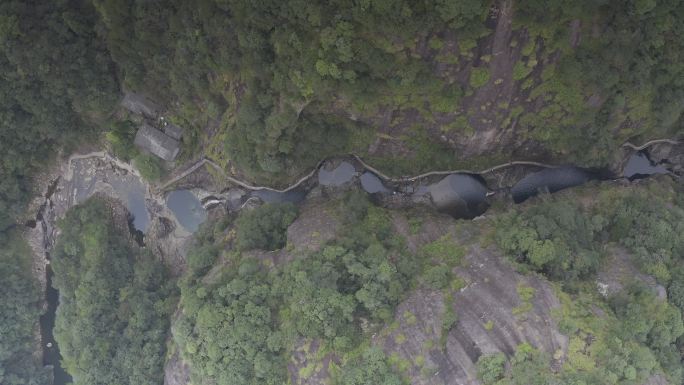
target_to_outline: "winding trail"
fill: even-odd
[[[656,139],[647,142],[641,145],[642,146],[637,146],[629,142],[624,143],[622,146],[631,148],[636,151],[640,151],[652,145],[660,143],[665,143],[675,145],[681,144],[683,142],[681,141],[670,139]]]
[[[501,164],[482,170],[467,170],[463,169],[455,170],[432,171],[409,177],[400,177],[394,178],[389,176],[367,163],[359,156],[355,154],[348,155],[353,158],[367,170],[375,174],[386,182],[395,183],[402,183],[413,182],[426,177],[453,174],[475,174],[482,175],[490,173],[506,168],[514,166],[530,166],[546,168],[556,168],[560,166],[531,161],[512,161]],[[162,185],[158,190],[163,191],[173,184],[189,175],[204,165],[209,165],[219,171],[226,180],[237,185],[249,190],[265,190],[280,193],[286,193],[298,187],[312,177],[313,177],[325,161],[332,158],[327,158],[320,161],[311,171],[289,186],[283,189],[279,189],[266,186],[256,186],[235,178],[227,174],[223,168],[211,159],[205,156],[183,172]],[[628,142],[624,143],[621,147],[629,147],[636,151],[640,151],[652,145],[660,143],[665,143],[675,145],[681,144],[682,141],[670,139],[655,139],[638,146]]]
[[[280,193],[284,193],[294,189],[313,176],[318,170],[325,160],[320,161],[313,170],[285,189],[277,189],[266,186],[255,186],[235,178],[227,174],[223,168],[214,161],[207,157],[203,157],[185,171],[162,185],[159,190],[163,191],[171,185],[184,178],[204,165],[210,165],[222,174],[223,177],[228,181],[249,190],[266,190]]]
[[[278,189],[267,186],[256,186],[240,180],[226,174],[225,170],[215,162],[209,158],[203,157],[179,175],[164,183],[159,189],[163,191],[173,184],[189,175],[204,165],[209,165],[219,171],[226,180],[237,185],[249,190],[266,190],[278,193],[286,193],[298,187],[312,177],[313,177],[325,161],[332,158],[327,158],[322,160],[308,173],[291,185],[283,189]],[[487,174],[508,167],[521,165],[532,166],[547,168],[554,168],[559,166],[530,161],[513,161],[501,164],[481,171],[465,170],[455,170],[433,171],[410,177],[405,177],[393,178],[388,176],[367,163],[357,155],[351,154],[350,156],[360,163],[365,169],[375,174],[386,182],[395,183],[401,183],[412,182],[426,177],[440,175],[447,175],[456,173],[475,174]]]
[[[481,175],[490,173],[508,167],[519,165],[533,166],[547,168],[556,168],[557,166],[531,161],[513,161],[505,163],[486,169],[480,171],[466,170],[462,169],[458,170],[434,171],[428,172],[411,177],[392,178],[384,174],[375,168],[366,163],[359,156],[351,154],[363,167],[379,176],[380,178],[393,183],[412,182],[426,177],[440,175],[446,175],[459,173],[464,174],[477,174]]]

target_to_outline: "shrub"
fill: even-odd
[[[286,231],[288,226],[293,222],[297,215],[296,207],[292,204],[289,203],[285,204],[265,204],[251,211],[244,212],[236,221],[237,231],[236,246],[241,250],[255,249],[272,250],[282,248],[286,242]]]
[[[335,379],[334,384],[339,385],[400,385],[403,383],[400,376],[393,371],[387,360],[383,351],[380,348],[374,347],[365,350],[361,356],[346,363],[341,368],[341,373],[339,377]]]
[[[138,153],[133,160],[133,164],[138,170],[143,178],[148,181],[157,181],[162,178],[165,172],[162,161],[158,158],[152,155],[142,153]]]
[[[111,130],[106,133],[106,138],[110,145],[111,149],[115,156],[125,161],[129,161],[137,155],[138,151],[134,145],[134,140],[136,132],[136,128],[131,121],[125,120],[127,121],[116,121],[111,126]]]
[[[441,265],[436,265],[438,266],[433,266],[427,269],[423,275],[423,280],[425,284],[434,289],[442,289],[448,286],[450,277],[450,270],[447,266]]]
[[[473,68],[470,75],[470,85],[474,88],[479,88],[486,84],[490,80],[490,76],[488,68]]]
[[[513,79],[516,80],[521,80],[525,78],[531,71],[532,73],[532,68],[530,68],[523,63],[522,61],[518,61],[514,67],[513,72]]]
[[[506,358],[504,354],[499,352],[494,354],[480,356],[477,362],[477,377],[481,380],[484,385],[490,385],[494,384],[503,377],[504,373]]]

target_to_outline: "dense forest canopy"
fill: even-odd
[[[682,136],[684,103],[684,3],[676,0],[359,0],[194,0],[5,0],[0,3],[0,265],[2,316],[0,320],[0,384],[45,384],[47,375],[33,355],[40,299],[29,261],[30,251],[17,229],[52,160],[107,137],[111,150],[125,161],[131,160],[150,181],[162,178],[164,166],[130,146],[136,129],[117,105],[125,89],[147,95],[163,106],[165,116],[185,128],[183,160],[205,154],[227,169],[270,185],[290,181],[324,157],[351,152],[361,154],[394,174],[496,162],[521,156],[588,166],[615,166],[619,147],[624,141]],[[404,239],[392,230],[388,212],[353,194],[344,198],[339,215],[344,235],[316,252],[274,267],[253,255],[289,247],[285,231],[298,214],[294,205],[270,205],[207,226],[188,255],[188,273],[180,284],[183,313],[174,328],[174,338],[197,380],[222,383],[281,383],[286,380],[287,354],[299,338],[318,339],[342,358],[332,376],[335,384],[403,383],[397,362],[369,342],[365,327],[390,322],[397,305],[416,286],[447,293],[462,284],[452,273],[466,250],[447,236],[411,254]],[[491,225],[492,240],[522,271],[539,273],[561,287],[563,306],[561,329],[572,338],[566,367],[552,373],[548,356],[528,344],[519,345],[512,356],[483,355],[477,369],[484,384],[635,384],[662,372],[674,383],[681,383],[684,294],[684,216],[681,190],[662,192],[659,200],[643,192],[604,190],[592,205],[561,198],[508,212]],[[55,334],[75,384],[161,384],[167,332],[176,293],[162,264],[129,242],[106,201],[95,199],[67,214],[54,257],[55,284],[62,294]],[[608,247],[625,248],[640,270],[668,289],[666,302],[638,283],[607,299],[588,294],[592,279],[605,263]],[[445,335],[457,321],[456,313],[445,313],[441,334]],[[597,318],[586,309],[599,309],[607,315]],[[588,345],[589,336],[601,342]]]
[[[118,98],[118,87],[115,67],[104,41],[97,38],[98,17],[89,1],[69,0],[26,2],[9,0],[0,4],[0,152],[0,223],[0,229],[8,226],[16,215],[20,214],[33,193],[32,177],[56,155],[56,150],[63,147],[74,148],[88,139],[93,140],[99,123],[111,113]]]
[[[397,318],[411,319],[412,313],[397,314],[396,307],[409,293],[418,289],[440,291],[447,299],[475,282],[464,282],[457,272],[466,249],[452,233],[426,244],[413,254],[406,247],[407,239],[393,227],[390,212],[370,205],[363,196],[352,194],[328,207],[329,214],[343,220],[342,234],[315,253],[292,252],[293,258],[273,264],[261,253],[245,249],[238,226],[245,225],[273,232],[272,224],[258,219],[260,214],[275,211],[274,206],[263,206],[236,219],[229,217],[204,225],[188,258],[191,269],[181,283],[181,314],[172,331],[183,357],[191,364],[193,382],[230,384],[283,383],[292,372],[292,357],[300,341],[316,341],[322,344],[318,358],[331,354],[339,364],[328,373],[334,384],[407,384],[407,365],[396,354],[397,347],[389,347],[376,338],[384,324],[388,328],[398,327]],[[483,226],[483,237],[476,237],[479,244],[491,236],[521,272],[537,271],[556,284],[561,305],[555,310],[559,330],[571,340],[566,352],[549,353],[524,342],[511,354],[482,354],[477,364],[478,377],[484,385],[575,384],[640,384],[659,374],[675,385],[682,382],[682,337],[684,333],[682,294],[684,274],[684,210],[676,198],[681,192],[681,186],[653,182],[647,186],[628,188],[611,186],[548,198],[507,211]],[[596,290],[597,271],[608,268],[604,259],[618,247],[627,249],[637,269],[656,278],[669,294],[666,299],[635,273],[617,293],[601,296]],[[522,313],[531,310],[535,289],[518,285]],[[444,337],[458,321],[458,310],[441,316]],[[299,367],[299,376],[309,376],[314,366]],[[593,192],[594,200],[578,204],[578,198]],[[559,360],[563,364],[553,370],[550,364]],[[478,226],[469,223],[470,232]],[[420,214],[411,218],[421,222]]]
[[[382,350],[367,347],[363,324],[388,322],[392,319],[395,306],[412,285],[434,286],[432,275],[435,267],[444,267],[442,288],[453,278],[449,268],[458,264],[461,250],[451,242],[437,241],[425,250],[425,258],[417,258],[407,252],[403,239],[391,230],[389,212],[371,205],[364,195],[356,192],[343,199],[337,215],[344,221],[344,236],[312,255],[298,255],[294,260],[273,268],[247,253],[254,249],[280,247],[284,244],[248,243],[252,234],[240,231],[239,226],[247,226],[255,233],[284,234],[286,227],[278,230],[263,215],[278,212],[291,213],[291,205],[266,205],[242,214],[234,222],[222,220],[203,226],[187,262],[192,268],[180,284],[182,314],[174,326],[173,335],[182,355],[192,366],[192,378],[198,383],[243,384],[280,384],[286,382],[287,356],[299,338],[319,339],[340,354],[348,353],[344,366],[335,381],[340,384],[404,384],[391,368]],[[212,271],[206,269],[217,260],[217,251],[221,253],[223,262]],[[232,225],[238,226],[238,230],[231,231]],[[274,222],[281,223],[277,216]]]
[[[170,315],[175,304],[174,296],[175,284],[169,277],[166,268],[147,251],[138,250],[128,235],[125,220],[116,220],[109,202],[93,197],[86,203],[71,210],[61,224],[62,232],[53,255],[54,285],[60,292],[60,304],[58,308],[54,335],[60,347],[65,369],[73,376],[74,384],[113,384],[152,385],[162,383],[165,347]]]
[[[681,102],[682,5],[676,1],[579,1],[521,2],[493,1],[313,1],[259,2],[206,0],[195,2],[96,2],[107,29],[107,42],[128,86],[180,100],[192,119],[219,125],[225,130],[226,148],[219,152],[255,176],[267,176],[314,163],[321,155],[349,148],[359,151],[359,131],[372,134],[379,123],[376,117],[391,109],[400,121],[405,111],[416,111],[421,118],[415,122],[431,133],[443,131],[454,138],[469,137],[478,127],[480,105],[471,105],[472,95],[488,83],[502,84],[512,73],[514,97],[489,100],[498,104],[494,119],[502,126],[520,125],[518,136],[539,141],[550,150],[573,160],[591,164],[606,164],[607,154],[630,136],[664,134],[680,128]],[[512,17],[512,35],[506,43],[514,53],[501,78],[494,79],[492,22],[504,17]],[[583,144],[592,151],[577,151]]]
[[[469,161],[454,155],[454,144],[460,153],[468,154],[468,143],[477,147],[479,131],[514,132],[514,142],[533,141],[541,151],[563,160],[605,166],[618,146],[628,138],[667,135],[681,130],[682,96],[682,4],[677,1],[456,1],[245,1],[241,0],[155,1],[63,0],[32,2],[4,1],[0,21],[2,80],[1,138],[0,225],[5,228],[21,211],[32,192],[32,178],[61,147],[75,148],[111,126],[108,121],[123,88],[145,93],[160,102],[174,119],[191,129],[187,151],[199,151],[202,138],[212,136],[203,150],[226,165],[229,161],[251,177],[283,182],[325,156],[346,151],[365,153],[375,138],[395,138],[410,156],[391,162],[393,154],[370,154],[399,173]],[[493,143],[483,154],[495,160],[512,154]],[[503,44],[508,58],[501,63],[493,50]],[[393,112],[390,124],[385,121],[387,112]]]
[[[684,280],[684,207],[673,197],[682,196],[681,186],[676,186],[674,191],[653,182],[648,188],[621,190],[607,188],[596,195],[589,205],[566,198],[549,198],[530,207],[508,213],[497,221],[496,240],[500,247],[525,268],[540,272],[553,280],[559,281],[567,292],[579,295],[580,299],[561,322],[562,330],[570,336],[592,334],[606,339],[606,343],[586,350],[569,364],[570,371],[580,370],[584,383],[642,383],[660,368],[676,385],[683,380],[682,344],[684,307],[680,298]],[[644,272],[656,278],[667,290],[668,298],[656,298],[656,293],[634,277],[624,291],[613,296],[604,305],[612,312],[610,318],[592,317],[586,308],[597,301],[588,298],[591,292],[585,286],[587,281],[593,279],[609,253],[615,253],[615,243],[626,248],[632,256],[632,261]],[[600,364],[590,370],[578,367],[584,359],[581,355],[596,356]]]
[[[3,246],[0,250],[0,276],[2,280],[2,290],[0,290],[0,305],[2,312],[0,319],[0,383],[8,385],[47,385],[49,380],[49,370],[44,368],[32,358],[36,347],[35,334],[40,312],[40,295],[37,281],[32,275],[30,258],[31,252],[28,246],[19,233],[12,231],[5,234],[0,233],[0,241]]]

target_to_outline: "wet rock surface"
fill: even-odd
[[[665,144],[658,144],[651,146],[648,150],[648,154],[651,161],[656,164],[661,164],[675,174],[680,176],[684,176],[684,144],[677,145]]]
[[[181,359],[178,351],[176,351],[168,360],[165,366],[164,371],[164,385],[185,385],[190,383],[190,367]]]
[[[511,355],[519,344],[526,342],[550,354],[567,349],[567,337],[559,333],[551,312],[560,305],[549,283],[540,278],[523,276],[515,272],[496,251],[476,246],[470,249],[466,257],[467,267],[458,268],[458,275],[467,282],[466,287],[454,293],[452,301],[447,301],[442,292],[423,289],[414,292],[398,306],[394,319],[399,326],[393,331],[384,330],[387,336],[375,338],[375,342],[383,347],[388,355],[395,353],[411,363],[408,373],[412,384],[434,384],[473,385],[478,384],[475,365],[480,355],[501,352]],[[516,314],[522,303],[516,292],[519,285],[535,288],[531,310],[523,314]],[[440,345],[442,321],[446,306],[451,306],[457,315],[458,321],[447,333],[444,347]]]
[[[501,352],[511,355],[518,344],[526,342],[552,355],[567,350],[567,337],[559,333],[551,313],[561,305],[550,284],[543,278],[536,276],[524,276],[516,272],[497,249],[470,245],[462,266],[456,269],[455,273],[467,283],[463,289],[452,291],[453,298],[449,302],[443,292],[424,288],[412,291],[397,307],[394,320],[372,337],[372,343],[383,348],[388,356],[393,354],[411,363],[407,372],[411,384],[434,384],[477,385],[475,364],[480,355]],[[419,229],[411,231],[412,213],[394,211],[392,215],[393,228],[406,239],[408,251],[415,253],[424,245],[446,234],[451,235],[467,246],[472,235],[472,227],[459,226],[458,222],[446,215],[422,213]],[[315,340],[300,340],[287,367],[292,384],[323,384],[329,381],[328,366],[340,358],[330,355],[316,359],[318,344]],[[299,250],[308,251],[311,234],[322,229],[321,224],[334,228],[334,224],[323,223],[330,217],[323,206],[312,204],[302,209],[299,218],[288,228],[288,244]],[[459,320],[447,333],[444,347],[440,345],[445,306],[452,306]],[[518,286],[531,287],[535,292],[528,311],[520,312],[523,302],[518,295]],[[259,256],[268,259],[275,253],[293,255],[297,253],[281,251]],[[320,237],[331,238],[335,236],[335,229]]]
[[[330,208],[326,206],[325,202],[320,200],[308,202],[300,207],[298,218],[288,227],[287,234],[287,242],[295,252],[314,252],[319,250],[326,243],[334,239],[341,226],[340,222]]]
[[[32,228],[27,228],[27,238],[35,256],[34,264],[37,277],[41,277],[44,286],[46,255],[51,249],[59,233],[56,223],[72,207],[83,202],[96,194],[123,203],[136,230],[146,232],[144,243],[148,244],[157,257],[167,262],[173,271],[180,272],[184,263],[183,253],[192,234],[178,225],[173,213],[166,207],[163,196],[154,193],[129,164],[123,163],[103,152],[94,152],[89,154],[73,156],[55,167],[45,189],[45,195],[32,204],[36,225]]]

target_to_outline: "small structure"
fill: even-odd
[[[182,136],[183,130],[182,128],[171,123],[167,123],[164,127],[164,132],[169,136],[173,138],[173,139],[180,140]]]
[[[121,102],[122,107],[135,114],[141,115],[151,119],[156,119],[156,118],[161,110],[161,107],[143,95],[130,92],[125,92],[124,97]]]
[[[148,124],[144,123],[137,133],[134,142],[135,145],[167,161],[171,161],[175,159],[180,149],[178,140],[173,138],[161,131],[153,127]]]

